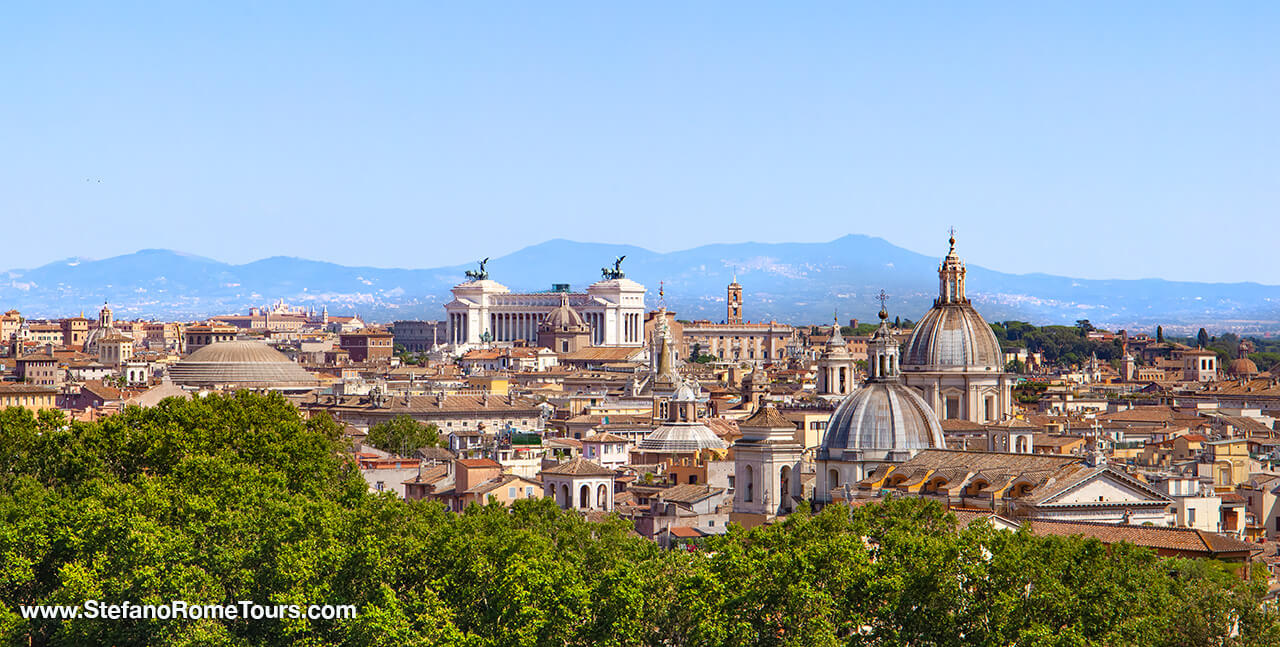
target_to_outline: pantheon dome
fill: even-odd
[[[252,341],[231,341],[211,344],[200,349],[173,365],[168,372],[173,383],[181,386],[226,389],[267,389],[289,391],[305,391],[315,387],[318,382],[316,378],[280,352],[263,343]]]
[[[898,346],[887,324],[887,312],[881,309],[881,323],[868,344],[868,379],[864,386],[844,399],[830,418],[817,457],[818,468],[816,497],[821,502],[829,502],[832,489],[855,484],[881,464],[903,462],[922,449],[945,447],[945,442],[939,420],[927,403],[916,392],[900,382]]]

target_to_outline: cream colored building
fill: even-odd
[[[915,325],[902,357],[902,381],[921,395],[940,419],[962,419],[981,424],[1000,422],[1011,415],[1013,409],[1012,388],[1013,378],[1004,372],[1004,355],[991,328],[972,306],[966,295],[966,268],[956,253],[953,236],[950,251],[939,267],[940,289],[932,309]]]

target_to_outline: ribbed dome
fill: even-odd
[[[844,399],[830,418],[819,456],[830,460],[877,460],[885,458],[890,452],[945,447],[940,423],[925,401],[916,392],[896,381],[870,383]]]
[[[560,305],[545,316],[541,324],[545,330],[558,331],[586,331],[590,329],[580,314],[569,305],[568,295],[562,293]]]
[[[1238,358],[1230,363],[1228,371],[1231,375],[1241,377],[1249,377],[1257,374],[1259,370],[1255,362],[1247,358]]]
[[[660,426],[640,441],[637,445],[637,449],[643,452],[670,453],[695,453],[703,449],[727,449],[728,445],[708,427],[698,422],[671,422]]]
[[[263,343],[252,341],[230,341],[206,345],[185,358],[184,362],[247,362],[262,363],[285,362],[292,363],[285,355]]]
[[[231,341],[207,345],[169,368],[169,375],[175,384],[188,386],[247,388],[274,388],[293,389],[310,388],[317,384],[316,378],[286,356],[265,344],[252,341]]]
[[[991,328],[968,302],[936,304],[914,328],[906,346],[902,361],[904,372],[917,368],[940,367],[963,367],[986,368],[999,371],[1003,368],[1003,353]]]

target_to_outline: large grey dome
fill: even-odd
[[[169,370],[170,377],[175,384],[184,386],[222,388],[260,388],[294,390],[308,389],[317,385],[317,379],[300,366],[281,353],[263,343],[251,341],[228,341],[205,346],[172,366]]]
[[[991,328],[968,302],[958,303],[936,304],[914,328],[906,346],[902,360],[903,370],[909,372],[915,368],[938,367],[969,367],[1003,370],[1003,353]]]
[[[701,422],[669,422],[658,427],[652,432],[644,437],[637,445],[637,449],[643,452],[668,453],[695,453],[705,449],[723,450],[728,448],[727,443]]]
[[[945,447],[943,434],[939,421],[925,401],[913,390],[894,380],[869,383],[844,399],[830,418],[820,451],[820,458],[835,460],[890,460],[895,452],[908,452],[908,456],[921,449]]]

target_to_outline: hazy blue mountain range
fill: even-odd
[[[890,311],[905,318],[918,319],[929,307],[938,290],[937,265],[946,251],[944,240],[936,256],[917,254],[871,236],[849,235],[827,243],[751,243],[710,245],[663,254],[632,246],[550,240],[489,261],[489,277],[518,291],[548,290],[553,283],[570,283],[576,291],[600,278],[600,269],[625,253],[625,275],[648,286],[650,306],[656,304],[659,281],[665,282],[666,303],[683,319],[723,320],[725,287],[736,274],[745,291],[745,313],[750,320],[798,323],[829,322],[837,310],[842,321],[854,318],[870,322],[879,306],[874,297],[882,288],[891,295]],[[146,250],[104,260],[70,259],[27,270],[10,270],[0,277],[0,309],[19,308],[27,317],[53,317],[93,311],[106,299],[120,316],[192,320],[211,315],[236,313],[280,299],[292,304],[329,308],[333,315],[356,312],[376,322],[405,318],[441,319],[450,287],[464,280],[463,272],[474,265],[409,270],[346,266],[290,257],[272,257],[240,266],[166,250]],[[1098,325],[1146,329],[1162,323],[1170,332],[1201,327],[1253,331],[1280,330],[1280,287],[1253,283],[1214,284],[1157,280],[1089,280],[1038,274],[1014,275],[968,264],[969,297],[988,320],[1022,319],[1038,323],[1070,323],[1086,318]]]

